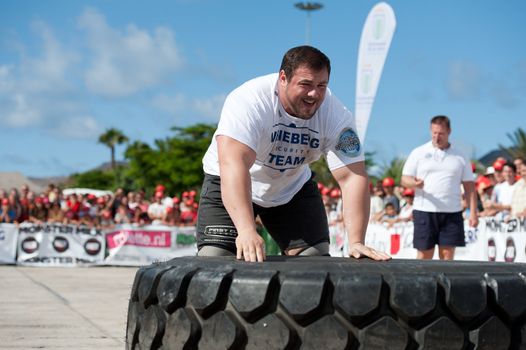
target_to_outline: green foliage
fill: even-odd
[[[316,174],[315,180],[329,187],[337,187],[337,183],[330,172],[326,161],[324,157],[323,157],[310,165],[311,170]],[[365,152],[365,163],[367,170],[375,165],[373,158],[375,152]]]
[[[115,145],[122,144],[128,142],[128,138],[119,130],[114,128],[110,128],[105,131],[105,133],[101,134],[99,138],[98,142],[105,145],[110,148],[111,154],[111,167],[114,171],[116,167],[115,158]]]
[[[128,145],[124,155],[129,165],[122,167],[115,167],[108,171],[97,170],[72,175],[72,182],[71,186],[113,190],[119,187],[129,190],[146,189],[150,194],[157,184],[163,184],[171,195],[179,194],[183,191],[192,189],[199,190],[203,179],[202,158],[212,139],[216,126],[207,124],[197,124],[187,127],[172,127],[174,135],[163,139],[157,139],[152,146],[140,141],[135,141]],[[519,127],[515,132],[507,135],[512,143],[511,147],[498,146],[514,158],[526,158],[526,132]],[[311,164],[311,168],[316,174],[316,180],[329,187],[336,187],[337,185],[329,170],[325,158]],[[394,178],[396,183],[400,183],[402,171],[405,160],[400,158],[394,158],[390,163],[381,167],[381,178],[390,177]],[[98,140],[112,149],[112,161],[115,145],[129,141],[118,129],[109,129]],[[375,152],[366,152],[366,167],[369,171],[377,165],[374,161]],[[483,168],[477,161],[477,168]]]
[[[382,179],[388,177],[392,177],[395,181],[396,184],[400,184],[403,168],[405,161],[405,159],[399,158],[395,158],[391,160],[391,161],[388,165],[384,165],[382,175]]]
[[[109,190],[114,190],[115,184],[115,176],[113,171],[92,170],[87,172],[71,175],[71,187],[90,188],[94,189]]]
[[[526,132],[522,128],[518,128],[513,134],[507,133],[508,137],[513,144],[509,147],[505,147],[499,144],[499,148],[507,153],[512,159],[519,158],[526,159]]]
[[[314,180],[323,184],[329,187],[335,187],[337,183],[330,172],[326,161],[324,157],[321,157],[319,160],[310,164],[310,168],[316,175]]]
[[[175,127],[171,129],[176,133],[173,137],[155,140],[153,148],[146,144],[139,141],[134,142],[126,149],[125,158],[130,162],[124,177],[130,180],[131,187],[136,189],[141,188],[151,192],[157,184],[163,184],[166,188],[167,192],[173,195],[189,189],[200,189],[203,180],[202,159],[210,143],[216,127],[208,124],[198,124],[185,128]]]

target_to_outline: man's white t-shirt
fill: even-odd
[[[223,135],[230,137],[246,145],[256,152],[256,160],[250,170],[252,186],[252,198],[254,203],[264,207],[272,207],[288,203],[292,198],[311,177],[309,164],[319,159],[321,155],[325,155],[330,170],[364,160],[364,151],[356,133],[355,120],[350,111],[327,89],[325,99],[314,116],[309,120],[293,117],[285,111],[278,98],[278,74],[274,73],[248,81],[230,93],[225,101],[218,127],[203,160],[204,173],[220,176],[216,136]]]
[[[411,176],[424,180],[424,185],[423,189],[415,189],[415,197],[413,205],[414,210],[430,212],[440,212],[449,213],[462,211],[461,194],[461,186],[462,182],[473,181],[473,174],[470,161],[458,150],[452,146],[444,150],[434,147],[431,141],[413,150],[405,162],[402,174],[407,176]]]
[[[514,189],[515,189],[514,184],[510,184],[506,181],[503,182],[498,184],[494,187],[494,190],[492,196],[493,201],[499,204],[506,205],[511,205]]]

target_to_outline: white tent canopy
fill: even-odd
[[[69,189],[64,189],[62,192],[64,196],[70,195],[73,194],[82,194],[80,195],[92,194],[96,196],[97,197],[101,197],[106,195],[113,196],[113,192],[105,190],[101,190],[86,188],[67,188]]]

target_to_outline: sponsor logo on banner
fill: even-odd
[[[455,254],[455,260],[512,262],[526,262],[526,219],[512,219],[507,221],[494,217],[480,219],[478,228],[469,227],[468,221],[464,221],[465,229],[465,247],[457,247]],[[376,223],[369,223],[366,234],[366,245],[389,253],[393,258],[410,259],[416,258],[417,251],[413,247],[413,222],[398,223],[391,227]],[[338,251],[331,240],[331,256],[346,256],[345,251]],[[438,252],[436,248],[434,259],[438,259]]]
[[[108,249],[108,255],[105,259],[105,264],[113,265],[138,266],[160,261],[165,261],[178,256],[192,256],[196,254],[197,250],[195,242],[195,227],[180,227],[157,225],[150,225],[142,227],[136,227],[129,225],[121,225],[106,234],[106,242]]]
[[[6,263],[10,264],[15,263],[16,259],[16,255],[18,235],[18,230],[17,225],[13,224],[6,224],[0,223],[0,263]]]
[[[392,233],[391,236],[391,243],[390,248],[391,246],[390,253],[391,255],[395,255],[400,251],[400,247],[401,235],[398,233]]]
[[[372,22],[371,22],[374,26],[373,31],[372,29],[373,37],[376,40],[381,40],[385,32],[386,24],[386,17],[384,13],[376,13]]]
[[[19,239],[18,256],[17,261],[21,264],[46,266],[75,265],[92,265],[102,263],[104,257],[103,234],[101,230],[83,226],[56,224],[42,224],[22,223],[18,230]]]
[[[112,249],[126,245],[133,246],[155,248],[169,248],[171,245],[171,231],[146,231],[124,230],[121,231],[110,233],[106,235],[108,248]]]
[[[358,52],[355,100],[356,131],[362,143],[364,144],[367,127],[384,65],[396,26],[396,19],[392,9],[386,2],[381,2],[374,6],[369,13],[362,30]]]

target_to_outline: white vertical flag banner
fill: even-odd
[[[396,26],[396,20],[392,7],[384,2],[375,5],[369,13],[363,28],[359,47],[357,69],[356,92],[355,106],[356,126],[360,142],[364,143],[368,123],[385,61]]]

